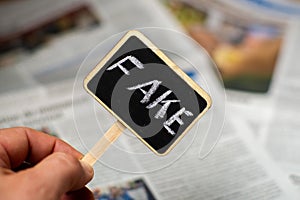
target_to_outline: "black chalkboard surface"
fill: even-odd
[[[123,125],[129,129],[143,142],[158,155],[163,155],[169,152],[199,118],[209,109],[211,102],[209,95],[203,90],[161,51],[155,46],[141,33],[137,31],[129,31],[103,59],[87,77],[84,82],[85,89],[102,105],[120,121]]]

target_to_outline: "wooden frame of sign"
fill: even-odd
[[[187,132],[203,115],[211,106],[211,97],[187,75],[173,62],[157,47],[147,38],[141,33],[135,30],[131,30],[124,35],[115,46],[97,65],[87,76],[84,81],[84,87],[88,93],[112,114],[118,120],[105,134],[83,159],[93,165],[96,161],[104,152],[109,146],[112,143],[117,139],[125,128],[127,128],[151,150],[158,155],[166,155],[184,136]],[[159,63],[163,61],[163,65],[169,67],[169,69],[163,68],[165,70],[169,70],[165,73],[170,73],[170,68],[176,75],[170,75],[175,77],[174,81],[178,81],[178,75],[184,82],[180,81],[180,85],[185,85],[195,92],[196,96],[202,107],[198,109],[200,111],[192,111],[198,115],[194,116],[178,137],[173,140],[170,145],[166,147],[163,151],[159,152],[158,147],[156,149],[151,143],[155,144],[155,141],[148,141],[130,125],[126,121],[128,117],[121,117],[112,109],[112,105],[107,105],[111,102],[105,100],[106,96],[112,97],[115,94],[105,95],[100,94],[98,90],[100,90],[98,84],[101,77],[99,74],[101,69],[103,70],[105,66],[107,71],[111,72],[113,68],[115,73],[128,75],[131,73],[132,65],[130,70],[123,66],[122,66],[126,60],[130,60],[137,68],[138,73],[144,69],[145,69],[142,63],[138,60],[138,56],[125,55],[122,60],[113,65],[114,57],[118,52],[122,53],[122,49],[125,44],[130,38],[134,38],[138,40],[146,46],[140,48],[147,48],[151,55],[154,53],[155,59],[158,59]],[[171,131],[171,123],[177,120],[178,124],[185,124],[181,121],[182,117],[178,115],[185,113],[187,118],[194,114],[185,108],[182,108],[180,113],[165,123],[164,122],[165,129],[168,129],[171,134],[176,133]],[[152,106],[162,102],[162,100],[173,91],[169,90],[156,99],[154,103],[152,101]],[[138,85],[134,87],[127,87],[128,90],[135,89],[142,91],[145,96],[141,102],[146,99],[147,95],[145,90],[141,88],[142,85]],[[157,113],[157,118],[163,118],[163,113]],[[94,89],[91,89],[92,81],[94,81]],[[143,85],[150,86],[150,82]],[[168,105],[170,105],[171,100],[166,100],[165,102],[170,101]],[[149,57],[145,56],[145,60]],[[176,129],[180,129],[178,125]],[[146,107],[151,107],[150,104]],[[194,106],[191,106],[190,111]],[[162,134],[167,135],[167,132]],[[129,53],[125,51],[124,54]],[[144,54],[148,52],[141,52]]]

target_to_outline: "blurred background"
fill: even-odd
[[[157,181],[158,175],[143,175],[142,183],[148,185],[145,190],[148,195],[132,191],[141,194],[135,199],[178,199],[170,192],[179,188],[175,195],[181,199],[252,199],[250,194],[255,193],[258,199],[297,199],[300,195],[300,114],[300,4],[300,0],[153,0],[149,1],[129,0],[121,1],[109,0],[0,0],[0,127],[29,126],[64,139],[84,152],[80,139],[70,133],[75,130],[74,125],[65,122],[72,121],[72,103],[87,104],[86,97],[72,97],[73,85],[78,71],[81,64],[95,46],[115,34],[133,29],[148,27],[164,28],[186,34],[203,47],[216,65],[219,72],[213,75],[223,80],[220,85],[225,91],[227,98],[225,123],[220,142],[207,158],[201,161],[194,154],[191,158],[183,156],[184,161],[177,163],[176,167],[166,170],[170,173],[163,182]],[[243,154],[239,148],[233,148],[225,142],[233,138],[234,131],[245,144],[251,155],[267,176],[255,171],[256,179],[244,171],[256,169],[250,162],[236,166],[241,160],[235,156]],[[109,171],[107,177],[100,171],[89,187],[98,188],[109,182],[114,182],[121,177],[127,180],[133,176]],[[175,181],[172,174],[185,163],[191,168],[196,169],[202,167],[206,170],[194,176],[183,174],[182,181]],[[225,167],[211,173],[210,179],[205,179],[207,170],[217,169],[218,159],[223,160],[231,170],[226,176]],[[196,56],[202,49],[189,48],[192,44],[177,43],[187,50],[189,54]],[[98,63],[102,59],[95,57],[90,63]],[[189,69],[187,72],[193,76],[197,73]],[[260,180],[264,175],[270,182]],[[176,183],[178,187],[163,186]],[[233,177],[238,177],[240,182],[235,182]],[[228,157],[219,153],[228,152]],[[129,189],[122,184],[122,190]],[[200,163],[192,161],[196,157]],[[195,189],[203,186],[200,192]],[[136,185],[132,190],[141,188]],[[96,168],[103,170],[100,164]],[[128,182],[136,182],[134,178]],[[101,196],[97,191],[97,199]]]

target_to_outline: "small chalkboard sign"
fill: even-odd
[[[141,33],[134,30],[128,32],[89,74],[84,81],[84,87],[96,100],[118,119],[118,123],[113,126],[114,132],[121,133],[126,126],[133,133],[154,152],[159,155],[166,155],[201,116],[208,110],[211,104],[211,100],[208,94],[202,89],[160,50]],[[107,145],[115,140],[119,136],[115,136]],[[101,147],[97,145],[94,150]],[[106,135],[106,139],[111,138]]]

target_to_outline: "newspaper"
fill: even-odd
[[[171,14],[178,20],[187,33],[206,49],[214,61],[217,65],[223,80],[231,110],[246,119],[258,140],[262,135],[262,125],[269,119],[273,95],[272,92],[275,83],[274,78],[278,69],[281,68],[281,60],[285,55],[284,47],[286,42],[288,29],[288,23],[287,19],[278,17],[274,13],[264,12],[258,12],[254,9],[244,6],[243,2],[215,0],[211,1],[195,0],[164,0],[162,1]]]
[[[201,160],[199,157],[199,147],[202,141],[196,140],[181,157],[169,166],[153,172],[137,174],[124,172],[114,169],[99,160],[95,166],[95,177],[89,186],[94,191],[100,187],[112,187],[118,179],[119,182],[138,179],[141,177],[146,180],[154,195],[158,199],[234,199],[297,199],[299,198],[295,192],[294,188],[280,169],[277,168],[264,152],[262,148],[258,147],[252,136],[251,130],[247,127],[246,123],[239,119],[232,117],[227,117],[226,123],[221,138],[216,147],[209,156]],[[5,102],[8,108],[6,112],[5,107],[0,117],[1,127],[19,125],[24,125],[33,127],[42,130],[48,130],[48,132],[63,139],[79,150],[84,153],[88,151],[83,144],[82,137],[89,138],[84,140],[93,144],[98,138],[92,138],[91,127],[95,127],[88,122],[95,116],[86,116],[83,109],[81,122],[87,131],[78,136],[74,122],[74,118],[72,110],[72,89],[73,83],[69,81],[44,88],[47,93],[40,94],[34,90],[25,92],[31,98],[24,98],[23,94],[17,93],[12,96],[18,99],[23,99],[23,103],[29,105],[25,107],[18,107],[18,102],[11,101],[9,106],[9,98],[1,98],[1,103]],[[122,165],[134,166],[138,168],[156,166],[161,164],[157,161],[158,157],[154,156],[151,160],[140,159],[135,161],[136,156],[127,157],[120,160],[113,150],[108,150],[105,155]],[[119,139],[121,144],[134,151],[140,151],[141,148],[146,149],[137,139],[133,140],[132,136],[125,134]],[[89,101],[84,97],[78,97],[73,100],[74,105],[84,107]],[[109,123],[106,117],[108,113],[102,113],[103,118],[103,123]],[[37,98],[36,104],[31,104],[33,98]]]
[[[87,4],[98,18],[101,24],[89,29],[81,29],[60,35],[41,46],[35,51],[25,53],[21,58],[16,59],[12,56],[8,57],[6,64],[0,67],[1,93],[13,90],[20,90],[31,87],[38,84],[48,84],[56,81],[75,78],[78,68],[84,59],[94,47],[108,38],[113,35],[130,29],[148,27],[160,27],[173,29],[177,30],[177,25],[174,20],[164,12],[163,8],[155,1],[140,1],[136,0],[124,1],[118,1],[114,0],[108,1],[103,0],[99,1],[94,0],[80,1],[67,0],[54,3],[50,1],[29,0],[31,2],[21,3],[20,8],[17,2],[8,3],[0,8],[3,12],[3,18],[0,23],[0,26],[3,27],[3,31],[16,31],[16,27],[23,27],[17,23],[26,24],[30,23],[34,26],[38,26],[41,22],[48,20],[50,14],[55,10],[60,13],[77,5]],[[14,16],[14,12],[8,12],[12,6],[15,9],[22,9],[22,13],[18,13],[29,17],[14,23],[19,15]],[[35,9],[39,10],[35,16],[31,16],[32,10],[30,9]],[[35,20],[30,22],[31,17]],[[8,75],[13,78],[7,79]],[[35,7],[30,7],[31,3]]]
[[[122,188],[124,182],[131,182],[142,178],[157,199],[200,199],[299,199],[291,183],[298,186],[298,194],[300,180],[299,159],[294,152],[298,152],[297,136],[298,120],[298,96],[299,86],[297,63],[299,63],[298,47],[299,39],[299,23],[295,19],[295,23],[286,25],[282,29],[284,38],[277,63],[272,75],[272,81],[268,93],[259,95],[248,92],[228,91],[230,104],[227,108],[226,124],[216,148],[203,160],[199,159],[199,147],[202,141],[196,141],[178,161],[158,172],[139,174],[127,173],[112,169],[101,161],[118,162],[113,155],[113,148],[109,149],[104,159],[97,163],[95,167],[96,174],[94,180],[89,184],[90,189],[105,188],[115,185],[119,181]],[[77,132],[72,111],[72,105],[85,106],[90,103],[90,98],[86,96],[78,96],[72,99],[72,89],[76,75],[80,65],[90,50],[113,34],[130,29],[148,26],[169,28],[182,31],[181,26],[158,1],[140,1],[136,0],[126,1],[95,1],[90,2],[95,11],[101,18],[99,27],[62,36],[28,56],[24,56],[17,64],[6,68],[0,68],[1,93],[0,102],[2,111],[0,117],[0,127],[27,126],[61,137],[82,152],[86,153],[88,149]],[[155,160],[146,160],[140,159],[136,162],[136,156],[120,159],[129,166],[139,170],[144,167],[149,168],[160,164]],[[144,147],[126,133],[116,143],[129,150],[133,151],[142,149],[146,151]],[[86,124],[86,132],[94,135],[98,131],[89,127],[89,113],[82,112],[82,124]],[[113,119],[107,117],[107,113],[99,112],[99,117],[103,115],[103,123],[107,122],[104,129],[108,129]],[[198,50],[187,44],[183,49],[191,54],[195,58]],[[93,145],[98,138],[88,136],[89,144]],[[90,64],[93,66],[99,61],[96,57]],[[212,12],[213,17],[219,17],[216,13]],[[283,167],[278,169],[277,164]],[[282,172],[283,168],[288,173]]]
[[[299,145],[297,141],[299,141],[299,136],[298,132],[300,124],[299,121],[299,113],[300,109],[299,104],[300,96],[299,87],[300,83],[298,78],[300,73],[299,69],[297,66],[300,61],[299,58],[299,47],[296,45],[299,41],[300,27],[300,23],[293,23],[290,27],[289,39],[286,46],[284,59],[282,59],[282,63],[283,67],[278,71],[278,75],[276,78],[276,86],[274,92],[274,97],[271,117],[264,126],[264,130],[262,140],[262,144],[268,151],[274,160],[276,160],[283,168],[289,172],[289,176],[293,183],[299,186],[299,174],[300,176],[299,168],[300,160],[296,152],[299,152]]]

